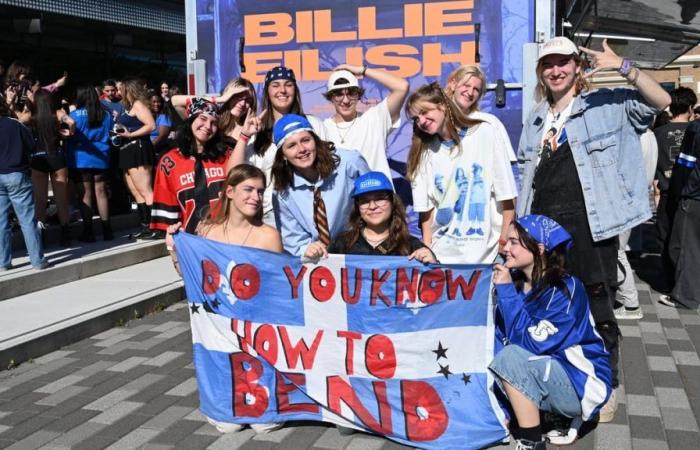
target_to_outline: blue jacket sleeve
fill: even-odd
[[[357,150],[352,150],[348,152],[348,159],[346,167],[346,174],[349,180],[353,180],[366,173],[370,171],[370,169],[365,159]]]
[[[506,336],[511,343],[516,344],[533,353],[538,355],[555,353],[578,343],[577,322],[576,315],[578,310],[565,292],[560,289],[554,288],[547,289],[535,299],[528,300],[528,302],[537,302],[531,307],[526,307],[524,296],[518,294],[513,284],[496,284],[496,290],[499,309],[503,317]]]

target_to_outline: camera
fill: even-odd
[[[113,146],[118,147],[122,146],[125,140],[117,133],[122,133],[127,130],[120,124],[114,124],[113,128],[110,132],[110,140]]]
[[[32,84],[33,84],[31,80],[25,78],[21,80],[12,80],[8,83],[10,88],[15,94],[13,105],[15,111],[23,111],[25,107],[27,100],[27,94],[31,89]]]

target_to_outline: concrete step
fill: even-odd
[[[111,229],[116,233],[124,230],[136,228],[139,224],[139,220],[138,215],[134,213],[117,215],[110,218]],[[56,225],[50,225],[43,231],[45,247],[49,248],[59,245],[60,233],[60,226]],[[12,241],[13,250],[19,252],[26,253],[23,236],[20,229],[13,230]],[[75,242],[82,233],[82,221],[78,220],[69,224],[71,237]],[[102,235],[102,231],[99,216],[93,217],[93,230],[97,239],[101,239]]]
[[[50,352],[151,312],[158,311],[184,298],[183,282],[175,271],[169,256],[155,259],[66,283],[47,289],[35,291],[0,302],[0,369],[6,369],[27,360]]]
[[[115,239],[111,241],[98,241],[94,243],[86,243],[74,242],[72,246],[67,248],[49,248],[46,254],[52,265],[48,269],[38,270],[32,268],[26,255],[18,256],[12,260],[13,267],[10,271],[0,272],[0,300],[10,299],[22,295],[82,279],[165,256],[167,252],[163,240],[151,241],[136,241],[128,239],[129,234],[139,229],[127,229],[120,232],[115,232]]]

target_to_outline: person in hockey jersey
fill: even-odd
[[[496,375],[496,382],[508,398],[519,425],[511,432],[518,441],[519,449],[546,449],[540,427],[540,411],[547,411],[568,417],[587,421],[595,418],[611,394],[612,388],[612,374],[609,356],[601,337],[595,329],[585,288],[580,280],[565,272],[566,252],[573,242],[570,234],[555,221],[543,215],[527,215],[511,224],[504,249],[506,256],[505,265],[495,264],[493,280],[497,299],[496,322],[497,336],[505,346],[495,357],[489,369]]]
[[[194,233],[199,222],[208,211],[211,203],[218,201],[221,186],[226,178],[226,164],[230,152],[218,133],[219,112],[216,104],[203,98],[194,98],[191,103],[189,117],[181,126],[176,136],[177,147],[170,150],[162,156],[157,168],[154,186],[154,203],[151,220],[151,229],[165,232],[169,226],[181,222],[184,230],[190,233]]]

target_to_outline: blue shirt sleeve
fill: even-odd
[[[557,288],[551,288],[544,291],[535,299],[529,299],[528,302],[536,302],[533,309],[526,307],[525,302],[526,297],[518,293],[513,283],[495,285],[499,309],[503,317],[505,333],[511,343],[516,344],[537,355],[553,354],[577,344],[580,335],[577,331],[577,321],[576,314],[580,311],[574,303],[581,300],[580,295],[581,285],[571,284],[570,290],[576,294],[571,301],[566,292]]]
[[[304,230],[303,226],[291,212],[287,203],[279,198],[279,194],[275,192],[272,199],[277,223],[280,224],[280,232],[284,249],[286,251],[292,255],[299,256],[303,256],[307,247],[312,241],[313,236]]]
[[[159,127],[162,126],[168,127],[172,127],[172,123],[170,118],[167,115],[163,114],[159,114],[156,121],[156,131],[159,131]]]
[[[366,173],[370,171],[370,169],[364,157],[356,150],[351,150],[353,151],[348,151],[348,160],[346,166],[346,174],[349,179],[353,180]]]

